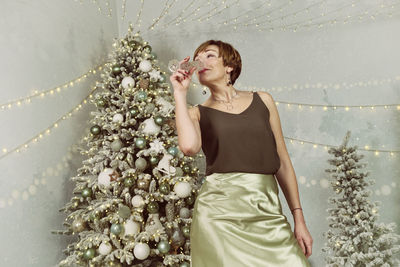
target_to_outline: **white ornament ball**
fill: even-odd
[[[189,183],[187,182],[178,182],[174,187],[174,191],[180,198],[184,198],[190,195],[191,191],[191,187]]]
[[[136,195],[132,198],[131,202],[133,207],[138,208],[142,207],[145,204],[142,196],[138,195]]]
[[[102,242],[99,247],[98,250],[101,255],[107,255],[111,252],[112,248],[112,246],[108,243]]]
[[[188,208],[184,207],[182,209],[181,207],[179,214],[181,218],[189,218],[190,216],[190,210]]]
[[[114,170],[110,168],[106,168],[99,174],[98,179],[98,184],[103,184],[101,185],[109,186],[111,181],[111,177],[110,176],[114,171]]]
[[[135,85],[135,81],[132,77],[128,76],[124,78],[123,79],[121,83],[121,84],[124,89],[133,88]]]
[[[146,259],[149,255],[150,253],[150,249],[147,243],[138,243],[134,248],[134,256],[138,259],[142,260]]]
[[[139,69],[144,72],[149,72],[152,68],[151,62],[147,60],[142,60],[139,64]]]
[[[124,235],[134,235],[140,232],[140,224],[137,222],[130,219],[129,219],[125,222],[124,226],[125,230]]]
[[[122,123],[123,121],[123,115],[118,113],[114,115],[112,120],[114,121],[112,122],[118,123]]]

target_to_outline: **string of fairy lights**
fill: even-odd
[[[64,121],[72,117],[72,115],[76,114],[83,106],[84,105],[88,103],[88,99],[93,97],[93,93],[98,87],[94,86],[89,94],[77,105],[71,109],[66,113],[60,117],[53,123],[48,127],[26,141],[22,144],[19,145],[14,148],[11,149],[5,148],[2,149],[3,154],[1,156],[0,154],[0,159],[2,159],[7,156],[14,152],[19,153],[24,149],[27,149],[31,144],[35,144],[36,143],[47,135],[48,136],[54,128],[58,128],[60,122]]]
[[[229,20],[224,20],[213,24],[230,27],[234,30],[254,28],[259,31],[280,31],[306,29],[343,24],[358,23],[366,21],[375,21],[378,16],[393,17],[396,13],[399,3],[386,4],[382,2],[379,4],[361,12],[327,19],[328,15],[336,14],[340,11],[349,10],[355,7],[355,1],[335,10],[331,10],[307,19],[291,23],[286,23],[289,18],[295,19],[300,13],[309,13],[312,8],[323,6],[328,1],[321,1],[313,3],[302,9],[271,18],[272,14],[276,11],[282,12],[293,4],[292,0],[278,7],[273,7],[271,1],[267,1],[253,10],[248,10]],[[192,11],[190,11],[196,0],[191,1],[174,19],[162,24],[162,18],[168,16],[171,8],[178,0],[172,2],[166,1],[161,14],[153,20],[153,24],[149,26],[148,30],[160,29],[164,30],[172,26],[178,26],[184,23],[195,21],[199,23],[210,21],[211,18],[215,18],[237,5],[239,0],[227,5],[225,0],[218,6],[206,11],[203,9],[211,7],[211,1],[198,6]],[[400,75],[389,78],[368,80],[349,83],[345,82],[335,83],[294,84],[290,86],[279,86],[267,88],[252,86],[240,86],[247,90],[271,91],[296,90],[314,88],[350,89],[354,87],[364,87],[400,81]],[[33,98],[50,96],[72,87],[90,75],[96,73],[96,68],[77,78],[57,87],[48,90],[36,91],[31,95],[0,104],[0,110],[4,110],[30,103]],[[59,123],[72,117],[73,113],[79,111],[83,105],[88,103],[88,99],[93,97],[92,93],[97,87],[93,87],[91,93],[77,105],[44,130],[24,143],[12,149],[3,148],[0,159],[14,152],[19,152],[42,139],[46,134],[50,134],[53,129],[58,127]],[[289,108],[294,107],[301,109],[305,107],[309,110],[320,108],[324,110],[329,110],[343,109],[347,111],[351,109],[372,110],[379,108],[400,110],[400,104],[372,105],[352,105],[348,106],[338,105],[324,105],[279,101],[275,101],[277,105],[283,104]],[[47,184],[46,172],[42,172],[42,177],[36,177],[30,185],[24,190],[20,191],[16,189],[10,190],[10,197],[0,197],[0,209],[7,205],[12,206],[15,201],[20,199],[25,200],[36,194],[39,187]],[[312,145],[314,149],[321,148],[327,150],[331,147],[337,147],[321,143],[318,143],[296,138],[286,137],[292,146],[298,144],[302,145],[307,144]],[[372,149],[367,144],[358,149],[373,152],[378,157],[382,152],[392,156],[400,152],[395,150]],[[141,5],[135,25],[139,30],[142,22],[141,18],[144,8],[144,0],[141,0]],[[52,173],[55,169],[51,167],[47,168],[49,176],[57,175],[58,171],[62,169],[62,163],[57,163],[56,173]],[[270,8],[261,15],[251,17],[251,13],[261,10],[261,7],[266,5]],[[105,2],[108,17],[112,16],[112,9],[109,0]],[[126,0],[122,1],[122,20],[126,18]],[[99,12],[103,15],[103,9],[98,0],[92,0],[98,7]],[[202,87],[202,85],[193,83],[193,88]],[[271,26],[270,24],[277,21],[282,24]],[[240,17],[246,18],[238,23]],[[97,70],[103,69],[100,65]]]
[[[154,20],[154,23],[149,26],[148,29],[149,30],[153,30],[160,20],[167,14],[170,9],[178,0],[175,0],[170,4],[169,5],[167,0],[166,3],[162,11],[160,17],[159,15],[156,19],[152,19]]]
[[[73,87],[78,83],[82,82],[91,75],[98,73],[96,72],[102,70],[105,65],[106,64],[102,64],[102,65],[96,67],[92,69],[91,69],[82,75],[77,78],[74,79],[56,87],[45,90],[35,90],[31,95],[24,97],[20,97],[20,98],[3,103],[0,103],[0,111],[3,111],[7,109],[11,109],[14,107],[19,107],[25,104],[25,105],[31,103],[32,100],[39,97],[43,99],[47,96],[52,96],[56,93],[62,93],[62,89],[66,89]]]
[[[322,21],[312,22],[312,19],[307,20],[282,26],[278,29],[283,31],[290,30],[294,32],[301,28],[309,28],[316,27],[321,28],[327,26],[331,26],[336,25],[341,23],[343,24],[360,23],[366,20],[374,20],[380,15],[386,16],[390,19],[393,15],[392,10],[386,10],[386,5],[385,7],[381,7],[382,9],[376,12],[371,14],[368,10],[354,15],[348,15],[333,19],[326,20]],[[257,31],[271,31],[278,30],[274,27],[268,27],[266,28],[261,28]],[[399,4],[390,6],[390,9],[392,9]],[[310,23],[305,23],[308,21]]]
[[[144,0],[140,0],[141,4],[139,11],[136,15],[136,22],[134,24],[135,27],[139,27],[137,28],[140,29],[141,21],[142,23],[141,16],[143,11],[144,5]],[[124,0],[123,3],[123,13],[122,20],[124,20],[126,15],[126,0]],[[134,31],[134,28],[132,28],[132,31]]]
[[[302,13],[312,13],[311,10],[316,7],[321,7],[328,2],[325,0],[309,4],[307,7],[273,18],[271,18],[271,14],[278,10],[282,13],[285,9],[293,4],[293,1],[289,1],[284,4],[277,7],[272,7],[271,2],[266,2],[260,6],[266,5],[271,8],[264,10],[261,15],[251,17],[248,13],[254,13],[260,10],[260,8],[255,8],[249,12],[249,10],[229,20],[225,19],[220,22],[213,21],[213,24],[220,25],[230,26],[232,30],[237,31],[241,28],[248,28],[252,26],[255,30],[262,31],[281,31],[291,30],[296,31],[299,29],[308,29],[314,26],[321,27],[329,25],[337,25],[341,23],[348,24],[358,22],[362,22],[366,20],[374,20],[382,14],[391,18],[398,9],[399,3],[395,2],[381,2],[360,12],[350,13],[345,16],[341,16],[334,18],[324,19],[333,14],[340,14],[339,12],[347,10],[354,10],[357,5],[363,2],[358,0],[347,2],[338,8],[323,12],[316,16],[310,17],[303,20],[291,23],[285,22],[291,18],[295,18]],[[236,2],[230,5],[225,5],[221,4],[222,9],[217,12],[213,13],[209,11],[200,14],[201,10],[208,6],[210,2],[199,7],[188,13],[188,8],[193,5],[191,3],[183,9],[187,12],[182,12],[174,19],[163,24],[159,24],[159,30],[164,31],[171,26],[178,26],[183,22],[188,22],[195,21],[200,23],[205,21],[209,21],[211,17],[218,15],[237,4]],[[282,24],[266,27],[260,27],[273,22],[278,20]],[[238,18],[246,15],[246,20],[238,22]],[[371,10],[379,11],[371,14]],[[206,19],[204,19],[204,14],[207,14]],[[211,31],[208,30],[204,32],[210,33]],[[153,26],[151,30],[156,29]],[[259,21],[256,19],[264,19]],[[219,33],[222,30],[218,29]],[[198,30],[196,33],[200,33]]]
[[[108,13],[104,14],[108,17],[112,17],[112,11],[111,5],[109,0],[106,0],[105,3]],[[100,14],[104,15],[103,12],[103,8],[98,0],[91,0],[97,7],[97,8],[100,13]],[[84,1],[83,0],[79,0],[79,3],[82,5]],[[78,0],[75,0],[75,2],[78,2]]]
[[[237,85],[246,90],[267,91],[272,91],[276,90],[280,91],[285,90],[315,88],[328,88],[332,87],[336,89],[351,88],[357,86],[363,86],[378,85],[398,81],[400,80],[400,74],[394,77],[382,79],[374,79],[366,81],[359,81],[351,83],[344,82],[340,83],[321,83],[300,85],[296,84],[292,86],[281,86],[269,88],[252,86],[246,86],[239,83]],[[348,112],[350,109],[369,110],[374,110],[378,108],[391,109],[400,110],[400,104],[385,104],[363,105],[331,105],[313,104],[282,101],[275,101],[276,105],[284,104],[289,108],[296,107],[299,109],[305,109],[306,106],[310,110],[315,110],[316,108],[320,108],[325,111],[329,109],[330,110],[343,109]],[[68,112],[62,116],[50,126],[32,138],[12,149],[2,148],[3,155],[0,155],[0,160],[13,152],[19,153],[23,148],[28,148],[31,143],[35,143],[39,140],[43,138],[45,134],[49,134],[53,128],[57,128],[60,121],[65,120],[71,117],[73,111],[77,111],[81,109],[83,104],[87,104],[87,99],[93,97],[92,93],[97,87],[95,86],[87,97],[83,99],[81,103],[74,107]],[[295,141],[301,144],[312,144],[314,148],[322,147],[326,150],[330,147],[336,147],[330,145],[318,143],[296,138],[286,137],[292,144]],[[377,155],[380,153],[386,152],[393,156],[400,151],[394,150],[372,149],[369,145],[365,145],[359,150],[372,151]],[[86,73],[79,78],[69,82],[64,85],[72,86],[77,82],[81,81],[80,78],[85,77]],[[41,94],[43,97],[51,95],[50,90],[42,91],[47,93]],[[195,88],[202,87],[199,83],[194,83],[191,85]],[[94,69],[87,72],[90,73],[96,73]],[[166,67],[164,63],[160,62],[160,65]],[[103,65],[97,68],[102,69]],[[63,86],[59,86],[55,88],[60,88]]]
[[[331,88],[338,89],[344,87],[350,88],[354,86],[366,86],[380,84],[400,79],[400,75],[393,78],[389,78],[385,80],[373,80],[364,82],[327,84],[318,83],[315,85],[298,85],[296,84],[290,87],[273,87],[268,89],[253,86],[248,88],[261,91],[276,90],[282,90],[282,88],[288,90],[308,88]],[[300,109],[307,106],[311,111],[318,106],[324,110],[342,108],[348,111],[355,108],[362,110],[372,110],[382,107],[386,109],[393,109],[400,110],[400,104],[372,105],[325,105],[277,101],[276,105],[284,104],[290,107],[296,106]],[[48,90],[36,91],[31,95],[27,97],[17,99],[0,105],[0,110],[5,110],[7,106],[10,110],[14,106],[19,106],[25,103],[29,103],[34,97],[44,97],[47,95],[52,95],[56,92],[61,92],[61,88],[66,88],[71,87],[85,78],[91,73],[96,73],[95,68],[80,77],[65,84]],[[86,104],[87,96],[83,101],[72,109],[72,111],[68,112],[68,116],[63,116],[46,129],[26,142],[13,149],[2,148],[3,154],[0,159],[13,152],[20,152],[22,148],[27,148],[31,142],[36,142],[43,137],[45,133],[49,133],[52,128],[58,127],[59,121],[69,118],[72,114],[73,110],[79,110],[82,106],[82,104]],[[270,23],[272,20],[266,20],[262,22],[247,23],[253,21],[259,18],[267,17],[274,11],[279,9],[281,13],[285,8],[294,2],[289,0],[286,4],[280,6],[263,15],[252,18],[249,18],[248,11],[236,17],[233,21],[235,22],[234,27],[254,25],[259,26],[266,22]],[[163,9],[161,13],[157,18],[153,19],[154,23],[147,28],[150,30],[154,30],[164,16],[168,14],[172,6],[179,0],[173,0],[172,2],[166,1]],[[234,6],[237,2],[226,4],[226,1],[222,1],[219,10],[215,7],[207,12],[207,20],[214,15],[220,14],[225,10]],[[290,16],[294,17],[301,12],[308,12],[312,8],[327,2],[325,0],[308,5],[307,7],[292,13],[279,17],[279,21]],[[182,22],[188,22],[187,17],[181,17],[187,12],[181,12],[176,18],[163,25],[159,26],[164,29],[172,25],[178,25]],[[191,21],[203,21],[204,15],[197,15],[201,8],[197,7],[191,14]],[[284,137],[290,140],[300,142],[300,144],[308,143],[317,146],[329,147],[329,146],[299,139]],[[141,6],[135,25],[140,29],[142,11],[144,7],[144,1],[141,0]],[[355,6],[355,1],[350,2],[352,3],[332,11],[321,14],[322,17],[328,14],[337,12],[346,8]],[[398,4],[388,4],[380,3],[379,7],[382,9],[389,7],[392,11]],[[399,152],[395,150],[380,150],[374,149],[376,155],[380,152],[388,152],[392,155]],[[312,24],[300,24],[298,22],[295,24],[283,26],[287,28],[294,25],[298,28],[300,26],[308,27]],[[110,2],[106,0],[106,6],[109,11],[110,16],[112,13]],[[246,15],[247,21],[237,22],[237,18]],[[123,19],[126,13],[126,1],[123,1]],[[185,11],[192,6],[196,2],[192,1],[183,11]],[[103,11],[98,1],[92,1],[97,4],[100,12]],[[372,151],[367,144],[363,147],[367,151]],[[271,8],[271,1],[262,4],[262,6],[267,5]],[[317,18],[309,18],[308,23]],[[194,82],[193,87],[200,86]],[[368,10],[363,13],[368,15]],[[212,3],[208,1],[208,6]],[[347,19],[352,16],[347,15]],[[319,22],[319,26],[324,25]],[[377,8],[375,6],[370,9]],[[81,4],[84,1],[80,0]],[[227,24],[226,19],[224,24]],[[99,69],[103,68],[100,65]]]
[[[220,15],[226,10],[236,5],[239,5],[240,1],[238,0],[236,0],[236,1],[230,4],[227,4],[224,6],[225,3],[222,4],[222,9],[218,10],[218,8],[219,6],[215,7],[211,10],[203,12],[203,14],[201,14],[197,17],[191,19],[189,22],[192,21],[200,22],[200,23],[204,21],[208,21],[213,17]],[[223,2],[225,2],[224,0]]]
[[[203,1],[194,7],[195,0],[184,6],[184,2],[182,2],[183,9],[176,8],[172,9],[171,6],[180,7],[174,4],[179,0],[173,0],[172,3],[168,0],[163,3],[164,5],[160,15],[155,17],[152,24],[146,29],[165,31],[168,27],[181,25],[182,23],[195,22],[200,24],[204,22],[208,22],[212,18],[223,18],[223,21],[212,21],[212,25],[223,25],[234,31],[253,29],[259,31],[285,31],[290,30],[294,32],[300,29],[310,29],[314,27],[320,28],[328,26],[343,24],[359,23],[365,21],[375,21],[378,16],[382,15],[389,18],[400,13],[398,1],[380,1],[358,13],[355,7],[367,4],[359,0],[348,1],[340,3],[324,0],[307,4],[307,6],[299,8],[294,11],[290,11],[290,7],[295,8],[294,1],[290,0],[282,4],[279,2],[274,3],[270,0],[264,2],[260,5],[254,8],[241,12],[238,0],[230,3],[227,0],[217,1],[216,6],[210,8],[214,1]],[[235,6],[239,6],[238,9],[241,13],[238,15],[228,19],[224,15],[224,11],[233,10]],[[162,18],[172,14],[170,10],[176,11],[177,9],[179,13],[174,19],[161,23]],[[287,22],[300,16],[298,14],[311,14],[311,16],[299,21],[291,22]],[[124,20],[127,12],[126,5],[126,0],[122,1],[122,20]],[[109,0],[104,2],[108,10],[107,16],[111,17],[112,9]],[[138,18],[142,15],[145,1],[141,0],[141,7],[138,14]],[[342,6],[328,10],[327,5],[333,3]],[[97,6],[101,14],[103,10],[98,0],[92,0]],[[271,15],[278,12],[283,14],[272,18]],[[344,11],[353,11],[342,17]],[[340,14],[336,17],[328,18],[329,15]],[[270,25],[275,21],[279,21],[279,25]],[[321,13],[318,9],[327,9]],[[210,33],[213,31],[208,30],[203,33]],[[244,17],[246,18],[241,21],[237,20]],[[262,14],[256,15],[257,11]],[[81,5],[84,0],[80,0]],[[221,32],[222,28],[217,30]]]

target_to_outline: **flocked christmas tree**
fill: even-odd
[[[75,182],[74,197],[60,210],[68,214],[64,224],[68,229],[52,232],[66,234],[73,234],[78,238],[65,249],[66,256],[59,266],[190,266],[190,233],[191,213],[199,184],[197,180],[199,172],[194,158],[186,156],[178,149],[177,134],[175,126],[174,101],[164,74],[157,65],[157,59],[149,44],[143,41],[138,32],[133,35],[131,24],[127,35],[113,44],[114,50],[110,55],[109,62],[101,76],[102,80],[97,86],[97,93],[91,100],[98,107],[90,121],[90,132],[85,138],[87,147],[79,149],[85,156],[82,167],[77,170],[77,176],[70,178]]]
[[[331,148],[327,151],[335,157],[327,161],[334,167],[325,171],[331,174],[332,182],[331,184],[334,191],[337,195],[329,198],[329,203],[333,204],[335,208],[328,208],[329,215],[328,217],[330,229],[323,234],[327,241],[322,249],[326,254],[325,259],[328,266],[360,266],[400,266],[399,260],[395,258],[395,254],[400,251],[400,246],[398,243],[400,236],[394,232],[396,225],[395,223],[386,224],[377,222],[378,216],[378,205],[382,202],[376,201],[373,203],[368,199],[372,191],[366,188],[368,185],[372,185],[376,182],[373,180],[365,181],[370,172],[362,172],[358,170],[367,165],[360,162],[364,155],[357,155],[357,146],[351,147],[347,146],[350,135],[348,131],[342,145],[337,148]]]

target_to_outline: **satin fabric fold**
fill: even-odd
[[[227,173],[216,173],[206,176],[206,180],[202,185],[195,201],[190,232],[191,252],[191,267],[265,267],[273,266],[286,267],[298,267],[310,265],[292,231],[286,216],[282,213],[282,209],[278,194],[278,185],[273,174],[265,174],[238,172],[231,172]]]

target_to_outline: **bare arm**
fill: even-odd
[[[179,148],[185,155],[192,156],[196,154],[200,151],[201,147],[201,136],[199,122],[196,114],[195,107],[193,107],[188,110],[186,100],[186,93],[178,92],[174,92],[175,102],[176,106],[175,113],[175,118],[178,136],[178,140]]]
[[[196,68],[193,68],[189,71],[185,71],[179,68],[178,70],[173,73],[170,77],[171,84],[173,85],[175,102],[175,123],[177,128],[178,138],[178,145],[180,150],[186,155],[191,156],[197,154],[201,147],[201,137],[198,117],[195,108],[187,109],[186,95],[191,81],[191,78]],[[188,56],[183,60],[180,63],[186,62],[191,58]]]
[[[270,112],[270,123],[277,145],[277,150],[280,160],[281,166],[278,171],[275,175],[280,186],[284,194],[290,209],[299,208],[301,207],[300,201],[297,181],[294,169],[287,150],[282,131],[279,114],[274,100],[270,94],[266,92],[260,92],[263,100],[266,104]],[[295,223],[298,222],[304,223],[304,218],[302,210],[297,209],[292,212]]]

